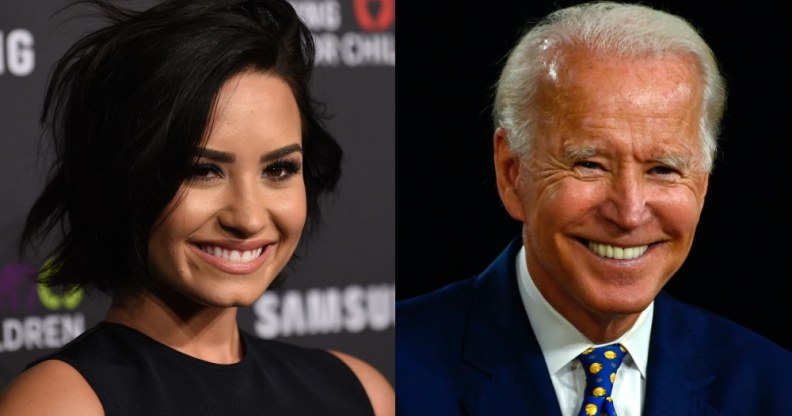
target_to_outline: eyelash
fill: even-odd
[[[662,175],[667,175],[678,174],[679,172],[678,170],[672,167],[666,166],[656,166],[651,170],[655,173]]]
[[[266,173],[276,173],[276,176],[269,178],[279,182],[288,180],[294,175],[300,172],[302,166],[297,160],[282,159],[281,160],[277,160],[265,167],[263,171]]]
[[[269,180],[276,182],[282,182],[286,181],[296,174],[300,172],[302,166],[299,161],[286,159],[281,159],[273,162],[265,166],[262,171],[262,175]],[[223,170],[215,164],[197,164],[193,166],[189,175],[189,180],[206,182],[215,179],[215,177],[210,177],[211,174],[218,177],[223,176]]]
[[[680,174],[679,170],[669,166],[660,165],[652,168],[650,172],[663,176],[668,176],[676,174]],[[588,161],[584,160],[576,163],[575,162],[575,166],[585,169],[589,170],[598,169],[602,169],[602,165],[596,162]]]
[[[208,164],[197,164],[192,166],[190,172],[188,176],[189,180],[206,181],[213,179],[206,177],[210,174],[214,174],[219,176],[223,172],[216,165]]]
[[[597,169],[602,167],[599,163],[590,161],[583,160],[576,163],[575,165],[587,169]]]

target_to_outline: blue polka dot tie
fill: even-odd
[[[618,368],[622,362],[627,351],[619,344],[612,344],[606,346],[588,349],[577,357],[583,366],[586,376],[586,384],[583,401],[579,416],[598,416],[603,415],[616,416],[615,410],[611,396],[613,386]]]

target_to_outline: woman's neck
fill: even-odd
[[[105,321],[121,324],[134,329],[173,349],[202,360],[219,364],[229,364],[239,362],[243,355],[237,322],[237,308],[216,308],[198,304],[182,297],[166,299],[152,292],[139,293],[138,295],[114,296]]]

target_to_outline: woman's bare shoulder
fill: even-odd
[[[91,387],[78,371],[68,364],[59,360],[46,360],[28,369],[20,374],[7,386],[0,393],[0,415],[15,415],[40,414],[64,416],[80,415],[87,416],[98,416],[105,415],[100,401]]]
[[[392,386],[382,373],[366,362],[358,358],[348,354],[333,350],[329,351],[335,355],[343,361],[356,375],[365,389],[374,410],[376,416],[390,416],[395,415],[395,393]]]

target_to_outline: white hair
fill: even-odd
[[[496,126],[506,129],[511,150],[525,158],[531,154],[536,114],[532,108],[540,80],[550,69],[556,55],[569,46],[582,46],[594,52],[624,56],[682,54],[692,55],[698,65],[703,85],[703,109],[699,125],[705,171],[711,172],[717,152],[717,139],[726,99],[725,81],[719,70],[714,54],[695,28],[683,18],[641,5],[606,2],[592,2],[559,10],[548,15],[525,33],[509,54],[497,84],[493,116]]]

